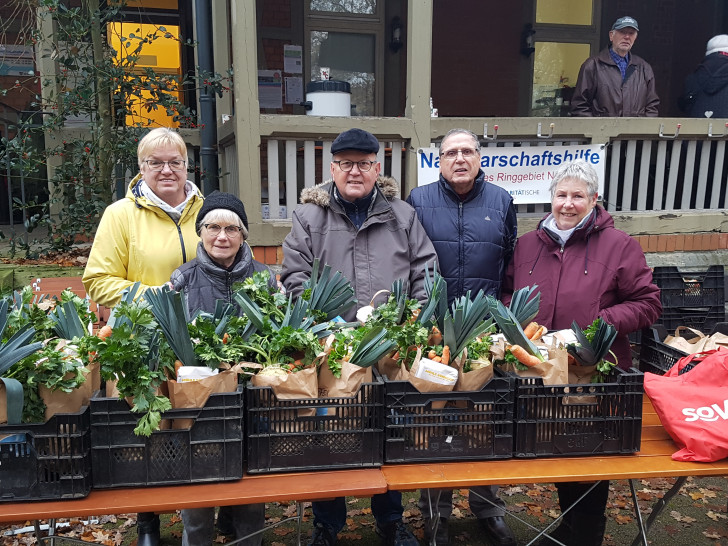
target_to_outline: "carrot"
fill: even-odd
[[[433,326],[431,332],[430,337],[428,341],[429,344],[434,345],[440,345],[442,342],[442,335],[439,329],[435,326]]]
[[[533,339],[533,335],[538,331],[539,327],[539,325],[535,322],[531,322],[525,327],[524,332],[525,336],[529,339]]]
[[[533,367],[541,362],[537,357],[529,353],[522,347],[518,345],[512,345],[510,348],[510,352],[523,364],[529,367]]]
[[[539,339],[548,332],[548,330],[545,326],[541,325],[539,325],[536,331],[529,339],[533,340],[537,340]]]
[[[392,359],[396,361],[399,360],[400,356],[400,352],[398,351],[397,351],[392,355]]]
[[[97,337],[100,339],[106,339],[111,336],[112,332],[112,328],[108,325],[104,325],[97,333]]]
[[[432,359],[433,359],[438,356],[436,352],[434,350],[430,350],[428,353],[427,358]]]
[[[225,332],[223,336],[222,341],[223,344],[227,344],[229,342],[230,336],[228,332]]]
[[[448,365],[450,360],[450,349],[448,345],[444,345],[442,352],[442,363]]]
[[[436,356],[429,358],[435,362],[440,363],[442,363],[442,357],[435,355]]]

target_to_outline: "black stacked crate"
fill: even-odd
[[[355,396],[306,399],[288,399],[278,398],[270,387],[257,387],[248,384],[245,390],[246,401],[247,455],[247,473],[257,473],[378,467],[383,461],[382,451],[384,431],[384,385],[381,377],[375,370],[372,382],[363,383]]]
[[[516,381],[516,403],[515,418],[516,428],[514,456],[527,458],[536,457],[634,453],[639,451],[641,440],[643,392],[644,375],[635,368],[625,371],[616,367],[603,383],[558,385],[544,385],[542,378],[518,377]]]
[[[656,326],[642,331],[642,345],[640,355],[640,370],[643,372],[651,372],[659,375],[663,375],[681,358],[688,354],[679,350],[664,343],[667,333],[665,329],[661,324]]]
[[[149,437],[137,436],[133,431],[137,424],[138,415],[131,412],[126,401],[115,398],[95,397],[91,399],[91,425],[93,484],[95,488],[129,487],[230,481],[242,478],[244,437],[243,430],[243,401],[242,386],[235,392],[211,394],[203,408],[173,409],[162,414],[163,422],[185,420],[190,427],[177,429],[172,428],[155,431]]]
[[[479,391],[421,393],[408,381],[390,381],[385,378],[386,398],[386,424],[385,463],[502,459],[512,457],[514,429],[513,418],[514,396],[514,379],[496,369],[494,377]]]
[[[79,412],[56,414],[43,424],[0,425],[0,502],[16,502],[81,498],[88,495],[92,487],[91,464],[90,414],[88,406],[83,406]]]
[[[658,323],[663,325],[670,333],[680,326],[686,326],[697,329],[705,333],[711,331],[717,323],[725,322],[725,288],[724,267],[720,265],[714,265],[703,271],[682,271],[675,267],[655,267],[653,271],[653,281],[661,290],[661,300],[663,311]]]

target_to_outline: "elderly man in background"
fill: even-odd
[[[453,129],[446,134],[440,145],[440,176],[438,181],[413,189],[407,200],[414,207],[421,222],[436,250],[442,274],[447,283],[449,304],[470,291],[473,297],[480,289],[487,295],[499,297],[506,267],[513,253],[517,236],[516,210],[510,195],[505,189],[485,181],[485,174],[480,167],[480,144],[476,135],[465,129]],[[498,486],[479,486],[470,489],[469,504],[490,542],[500,546],[515,546],[516,541],[504,518],[505,503],[497,496]],[[448,519],[452,511],[452,490],[423,490],[419,504],[426,521],[425,532],[429,539],[434,533],[437,546],[448,544]],[[431,500],[435,497],[439,519],[431,519]]]
[[[637,38],[639,27],[637,22],[633,17],[625,16],[616,20],[609,33],[610,45],[595,56],[589,58],[582,64],[571,102],[571,115],[586,117],[657,117],[659,101],[655,88],[655,80],[652,68],[645,60],[630,52]]]
[[[298,296],[303,290],[302,283],[310,277],[313,262],[315,258],[339,271],[350,281],[360,305],[367,305],[378,290],[390,288],[393,281],[403,278],[408,285],[410,296],[421,301],[425,299],[424,280],[426,263],[431,267],[437,258],[433,247],[411,206],[399,199],[399,189],[393,178],[379,177],[381,165],[377,159],[380,144],[372,134],[357,128],[340,133],[331,146],[333,158],[330,168],[333,181],[302,191],[301,204],[293,213],[291,231],[284,241],[281,281],[289,293]],[[402,521],[403,509],[400,492],[391,491],[372,496],[371,507],[376,523],[376,531],[388,546],[417,546],[418,542]],[[346,505],[344,497],[328,501],[313,502],[314,526],[311,545],[336,545],[337,535],[346,524]],[[356,309],[352,309],[342,317],[347,320],[355,320]]]

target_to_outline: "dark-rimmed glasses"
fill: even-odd
[[[352,170],[353,166],[356,164],[361,172],[366,172],[370,170],[373,165],[378,161],[374,161],[364,160],[355,162],[348,160],[336,160],[331,162],[338,165],[340,169],[344,172],[348,172]]]

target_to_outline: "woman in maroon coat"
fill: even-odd
[[[537,285],[541,295],[539,310],[536,321],[552,330],[570,329],[574,320],[584,329],[598,317],[617,327],[618,334],[612,348],[620,367],[629,368],[632,364],[628,334],[654,324],[661,314],[660,291],[652,282],[652,274],[639,243],[624,232],[616,229],[612,216],[597,203],[598,177],[593,167],[581,159],[559,167],[551,184],[552,212],[541,221],[537,229],[522,236],[518,241],[504,280],[502,300],[508,303],[514,290],[527,286]],[[598,545],[602,543],[605,524],[605,511],[608,493],[608,481],[602,481],[567,514],[553,536],[568,545]],[[558,483],[559,501],[563,512],[594,484],[572,483]]]

